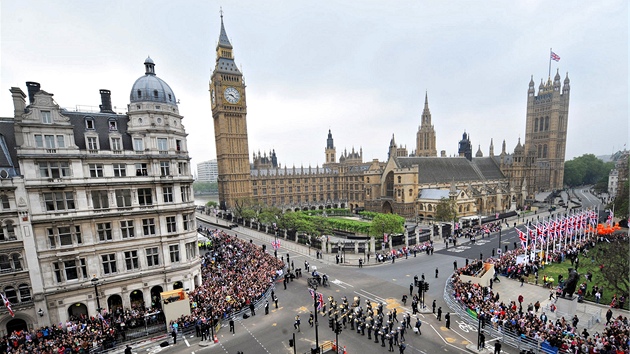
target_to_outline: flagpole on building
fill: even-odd
[[[549,61],[549,71],[548,75],[550,79],[551,67],[551,62],[552,52],[552,48],[550,48]]]

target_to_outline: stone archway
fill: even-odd
[[[13,331],[17,331],[28,330],[27,324],[25,320],[19,318],[15,318],[7,322],[6,326],[7,334],[11,334]]]
[[[153,287],[152,287],[150,292],[152,307],[157,308],[161,308],[160,293],[164,292],[162,286],[158,285]]]
[[[121,296],[117,294],[116,294],[109,296],[107,300],[107,305],[110,313],[115,313],[119,308],[122,312],[123,305],[123,301]]]
[[[129,295],[131,307],[134,308],[144,308],[145,306],[143,294],[144,293],[140,290],[134,290]]]
[[[87,307],[85,304],[81,303],[77,303],[70,305],[68,308],[68,315],[70,318],[74,317],[78,318],[83,315],[87,316],[88,314]]]
[[[393,209],[391,204],[389,201],[385,201],[382,206],[382,213],[388,214],[392,214],[393,213]]]

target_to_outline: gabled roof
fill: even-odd
[[[418,169],[418,184],[453,182],[459,182],[501,179],[505,178],[498,165],[492,157],[473,158],[471,162],[464,157],[398,157],[397,162],[401,168],[410,168],[414,167]]]

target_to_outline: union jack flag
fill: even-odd
[[[555,61],[558,62],[560,60],[560,56],[555,53],[552,50],[551,53],[550,58]]]
[[[3,293],[0,293],[1,298],[2,296],[2,300],[4,304],[4,305],[7,309],[12,318],[13,316],[14,318],[14,312],[12,309],[10,301],[7,299]]]

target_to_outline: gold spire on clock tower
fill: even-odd
[[[221,26],[219,40],[216,47],[216,61],[214,70],[211,76],[209,86],[214,127],[217,158],[219,201],[221,209],[229,209],[234,207],[236,203],[252,197],[252,193],[246,117],[247,113],[244,77],[234,62],[233,49],[226,33],[221,12]]]

